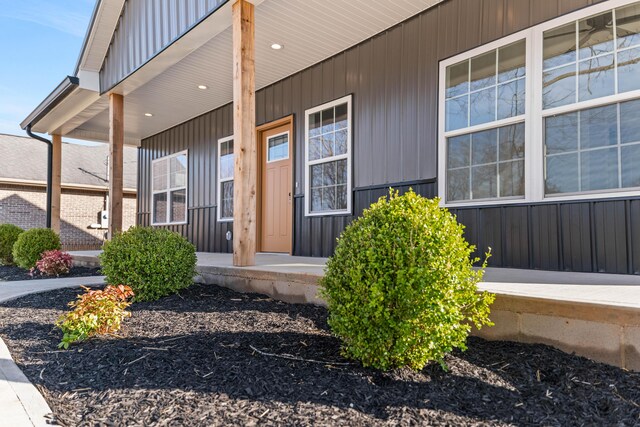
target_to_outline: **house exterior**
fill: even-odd
[[[241,250],[247,238],[255,250],[310,256],[330,256],[344,227],[391,187],[440,199],[466,227],[466,237],[483,253],[491,248],[490,266],[514,268],[640,274],[640,4],[631,0],[451,0],[300,2],[296,0],[251,1],[244,16],[245,1],[129,1],[98,2],[76,72],[22,123],[36,131],[115,142],[109,134],[123,126],[121,141],[138,146],[138,224],[170,228],[185,235],[201,251],[228,252]],[[121,122],[111,120],[120,109],[112,100],[121,98],[124,108]]]
[[[99,249],[103,243],[108,219],[101,216],[105,212],[108,198],[107,175],[108,147],[104,145],[100,146],[88,146],[62,143],[63,166],[62,173],[60,237],[64,250]],[[43,143],[27,137],[0,134],[0,224],[10,223],[25,229],[45,227],[46,182],[46,147]],[[135,224],[136,212],[136,189],[137,155],[135,148],[128,147],[125,151],[125,187],[124,208],[125,228]]]

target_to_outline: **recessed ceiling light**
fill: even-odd
[[[198,88],[202,90],[205,90],[209,87],[205,85],[198,85]]]
[[[147,117],[151,117],[154,115],[151,113],[145,113],[144,115]]]
[[[271,46],[272,49],[277,50],[281,50],[283,47],[283,45],[277,43],[273,43]]]

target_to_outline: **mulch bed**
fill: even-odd
[[[45,276],[36,272],[33,276],[29,274],[29,271],[16,266],[8,266],[0,265],[0,282],[7,281],[35,280],[40,279],[46,279],[57,278],[54,276]],[[100,268],[94,268],[74,266],[70,269],[70,273],[61,277],[80,277],[97,276],[101,275]]]
[[[67,289],[32,295],[0,305],[0,334],[28,378],[40,389],[54,412],[55,420],[64,425],[315,425],[638,425],[640,421],[640,375],[560,352],[548,346],[486,341],[470,337],[468,352],[455,352],[446,358],[449,373],[434,364],[417,373],[402,369],[383,374],[343,359],[339,353],[339,342],[328,332],[325,309],[306,305],[290,305],[255,294],[240,294],[214,286],[194,286],[185,292],[154,303],[140,303],[132,305],[133,316],[125,322],[121,337],[97,338],[64,352],[55,349],[61,335],[52,324],[79,290]],[[313,361],[290,360],[272,355],[285,355]]]

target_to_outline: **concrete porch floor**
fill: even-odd
[[[588,273],[557,272],[498,268],[488,268],[478,288],[497,294],[491,312],[495,326],[473,333],[487,339],[549,344],[563,350],[627,369],[640,370],[640,276]],[[326,258],[297,257],[278,254],[256,254],[256,267],[233,267],[231,254],[211,253],[198,253],[197,282],[220,285],[242,292],[257,292],[291,303],[326,304],[317,295],[317,281],[323,274]],[[77,265],[97,265],[99,251],[71,252]]]

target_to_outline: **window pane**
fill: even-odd
[[[549,71],[543,73],[543,106],[545,109],[570,104],[576,102],[576,72],[575,65],[571,65]]]
[[[348,122],[347,105],[349,104],[345,103],[339,105],[335,107],[335,126],[336,130],[341,129],[347,128]]]
[[[324,133],[329,132],[334,130],[334,108],[332,107],[333,108],[329,108],[322,111],[322,127],[321,132]]]
[[[171,222],[182,222],[186,221],[186,189],[182,189],[171,192]]]
[[[622,144],[636,142],[640,142],[640,100],[630,101],[620,104],[620,138]]]
[[[580,59],[592,57],[613,51],[614,46],[613,39],[613,16],[611,11],[606,13],[584,19],[579,21],[578,28],[579,33],[578,36],[580,45],[579,54]]]
[[[524,196],[524,161],[520,160],[521,161],[513,161],[499,164],[500,184],[500,197],[505,197]]]
[[[472,164],[475,165],[497,162],[497,128],[485,131],[479,132],[472,134]]]
[[[640,145],[633,145],[629,146],[625,146],[621,148],[621,156],[622,166],[621,164],[622,184],[623,187],[640,187]]]
[[[495,198],[497,195],[497,164],[492,164],[488,165],[472,167],[472,195],[473,199]]]
[[[341,185],[337,187],[336,204],[336,209],[339,210],[346,210],[348,206],[347,205],[347,186],[345,185]]]
[[[167,189],[167,176],[168,172],[167,161],[168,160],[165,159],[154,162],[152,167],[153,183],[153,191],[161,191]]]
[[[580,112],[580,149],[594,148],[617,144],[617,104],[607,106],[588,109]]]
[[[170,188],[182,187],[186,187],[187,171],[187,155],[181,155],[170,158]]]
[[[614,55],[607,55],[586,61],[579,63],[579,101],[588,100],[614,94],[615,87]]]
[[[550,155],[578,150],[578,113],[571,113],[557,116],[549,117],[545,119],[545,139],[546,153]]]
[[[636,4],[616,10],[616,19],[618,48],[624,48],[640,44],[640,5],[636,3]]]
[[[317,212],[322,210],[322,189],[311,189],[311,211]]]
[[[447,168],[456,168],[470,165],[471,138],[470,134],[447,139],[448,146],[447,153]]]
[[[233,145],[233,141],[226,141],[221,144],[220,149],[220,178],[223,179],[232,178],[234,174],[234,162]]]
[[[463,128],[468,126],[468,112],[469,100],[468,95],[463,95],[463,96],[447,100],[446,99],[445,106],[446,130],[449,131]]]
[[[234,181],[226,181],[221,184],[221,208],[220,206],[221,214],[221,218],[233,218],[233,205]]]
[[[526,44],[524,40],[499,49],[498,52],[498,58],[499,62],[498,67],[498,82],[503,82],[522,77],[525,75]]]
[[[167,192],[163,193],[153,194],[153,205],[154,209],[153,222],[156,223],[167,223]]]
[[[271,161],[275,161],[289,158],[289,138],[288,134],[284,134],[279,136],[273,137],[268,139],[268,147],[267,160],[271,162]]]
[[[544,60],[543,67],[546,69],[575,62],[576,58],[576,30],[575,23],[571,23],[564,26],[544,33],[544,50],[543,54]]]
[[[321,187],[323,184],[323,166],[324,165],[321,164],[317,165],[312,165],[310,168],[311,178],[311,187],[314,188]]]
[[[635,48],[624,51],[618,53],[618,91],[621,93],[640,89],[640,48]]]
[[[496,94],[495,87],[491,87],[491,88],[472,93],[470,95],[470,126],[486,123],[496,120],[496,101],[495,96]]]
[[[497,115],[498,120],[511,117],[514,117],[525,113],[525,79],[519,79],[509,83],[503,84],[498,86]]]
[[[331,162],[322,164],[322,172],[323,176],[322,183],[323,186],[331,186],[336,184],[337,176],[337,166],[336,162]]]
[[[524,140],[524,131],[525,127],[524,123],[519,123],[519,124],[503,127],[499,129],[499,160],[502,161],[521,158],[524,158],[525,141]]]
[[[475,57],[470,60],[470,65],[471,69],[470,74],[470,90],[473,91],[495,85],[496,79],[496,51],[492,51],[476,57]]]
[[[322,113],[318,112],[309,115],[309,136],[311,137],[320,135],[321,131],[321,114]]]
[[[316,160],[322,158],[322,137],[316,137],[314,138],[310,138],[309,143],[309,155],[308,153],[309,160]]]
[[[347,152],[348,143],[347,141],[348,131],[345,129],[335,133],[335,154],[338,155],[346,154]]]
[[[339,184],[347,184],[348,174],[347,161],[345,158],[344,160],[340,160],[336,162],[337,164],[337,179],[336,183]]]
[[[447,67],[446,74],[446,99],[467,93],[469,90],[469,61],[465,60],[464,62]]]
[[[470,200],[469,175],[469,168],[460,169],[452,170],[447,173],[447,200],[450,201]]]
[[[546,158],[546,171],[545,190],[546,194],[551,194],[579,192],[578,153],[550,156]]]
[[[607,189],[618,188],[618,153],[617,148],[610,148],[606,149],[581,152],[581,177],[582,191],[586,191]]]
[[[321,138],[322,150],[321,157],[324,158],[330,157],[335,155],[334,147],[335,141],[335,133],[330,133],[322,136]]]
[[[328,211],[336,210],[336,187],[326,187],[322,189],[322,200],[321,209],[324,211],[330,210]]]

